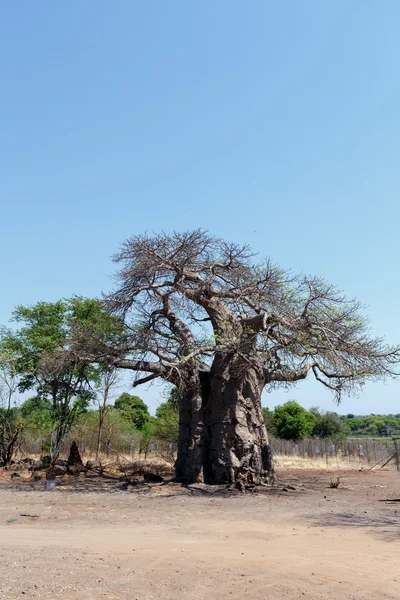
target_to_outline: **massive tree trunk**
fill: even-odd
[[[249,483],[271,483],[274,479],[273,459],[262,412],[261,395],[264,385],[264,379],[252,366],[246,369],[228,355],[215,360],[211,374],[211,388],[210,399],[212,410],[209,428],[210,442],[206,459],[205,472],[206,481],[210,483],[232,483],[238,481]]]
[[[274,472],[272,455],[264,422],[261,404],[261,394],[264,384],[263,378],[252,367],[246,370],[236,366],[232,356],[226,356],[215,360],[210,374],[202,377],[201,385],[196,386],[181,393],[180,406],[180,429],[178,455],[176,466],[176,475],[178,479],[189,483],[202,482],[210,484],[233,483],[237,481],[244,483],[271,483],[274,479]]]

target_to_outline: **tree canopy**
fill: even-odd
[[[326,438],[333,440],[339,440],[346,437],[350,430],[345,421],[346,420],[341,419],[337,413],[330,411],[322,411],[316,410],[314,413],[314,424],[313,435],[317,437]]]
[[[296,441],[312,435],[314,428],[314,416],[295,401],[289,401],[284,404],[275,408],[273,415],[273,427],[274,431],[279,438]]]
[[[20,326],[16,331],[4,330],[2,337],[2,347],[15,357],[14,366],[18,379],[19,392],[34,390],[36,394],[36,403],[51,403],[51,417],[54,435],[52,446],[53,462],[57,457],[64,439],[79,414],[87,408],[95,393],[94,387],[100,382],[101,365],[95,365],[85,361],[63,361],[68,353],[75,328],[85,327],[90,329],[98,335],[106,335],[109,341],[116,338],[120,331],[117,318],[105,312],[100,302],[95,300],[74,297],[53,303],[41,302],[29,307],[20,306],[16,308],[13,314],[14,321]],[[25,411],[30,409],[29,405],[24,407]]]
[[[121,412],[122,416],[139,430],[141,430],[146,423],[150,420],[150,414],[147,406],[141,398],[130,394],[125,392],[115,400],[114,407]]]
[[[35,414],[40,413],[44,411],[51,411],[52,407],[51,399],[45,397],[35,396],[26,400],[21,404],[20,409],[21,413],[24,418],[28,418]]]
[[[97,360],[101,357],[121,367],[151,374],[152,378],[160,377],[179,384],[187,377],[186,372],[192,364],[209,372],[212,357],[217,353],[227,354],[244,352],[246,359],[261,369],[268,385],[291,384],[304,378],[310,373],[322,384],[333,391],[337,400],[365,384],[366,380],[398,374],[399,348],[386,346],[381,338],[372,336],[360,303],[346,298],[337,288],[318,277],[292,274],[272,264],[270,260],[254,262],[255,256],[247,245],[230,244],[201,230],[180,234],[138,235],[126,241],[114,260],[121,267],[117,275],[118,287],[106,300],[110,310],[127,318],[132,325],[124,346],[115,347],[106,339],[103,346],[93,337],[80,340],[79,351]],[[142,382],[139,374],[137,384]]]

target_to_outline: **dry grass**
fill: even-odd
[[[350,461],[341,456],[324,458],[304,458],[300,456],[289,456],[275,455],[274,457],[276,468],[285,470],[283,469],[314,470],[353,470],[368,469],[370,466],[366,460],[355,459]]]
[[[130,461],[123,464],[119,464],[118,470],[127,474],[129,473],[133,474],[140,473],[140,474],[147,473],[155,473],[159,475],[167,476],[168,475],[173,476],[173,469],[171,464],[166,461],[162,458],[158,457],[154,457],[150,458]]]
[[[351,456],[350,462],[348,457],[342,456],[340,450],[335,457],[330,456],[317,458],[304,457],[300,455],[284,455],[274,454],[274,460],[276,468],[280,470],[322,470],[337,471],[368,470],[378,459],[368,462],[367,457]],[[162,456],[156,456],[149,453],[145,459],[145,455],[136,453],[132,455],[115,452],[116,453],[101,454],[99,458],[106,471],[110,470],[125,470],[137,466],[159,473],[172,474],[176,456],[172,456],[167,453]],[[96,454],[89,452],[82,454],[82,459],[85,465],[87,460],[94,460]],[[393,469],[394,463],[390,463],[384,469]],[[27,456],[34,459],[39,457],[29,453]],[[68,458],[63,455],[62,458]]]
[[[280,470],[320,470],[339,471],[368,470],[373,464],[368,463],[368,461],[359,457],[352,457],[350,462],[348,457],[342,457],[339,452],[336,457],[310,458],[299,456],[274,455],[275,467]],[[133,458],[126,456],[125,468],[141,466],[147,469],[152,469],[156,472],[172,473],[173,460],[166,460],[161,457],[152,457],[131,459]],[[389,470],[391,465],[386,465]]]

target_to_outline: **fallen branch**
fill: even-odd
[[[394,457],[396,453],[392,453],[391,455],[388,455],[382,459],[382,458],[375,464],[367,470],[369,471],[376,467],[377,466],[383,461],[388,460],[380,467],[382,468],[388,464]]]

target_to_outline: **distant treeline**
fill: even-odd
[[[340,417],[349,429],[349,432],[354,435],[368,435],[372,436],[376,435],[381,436],[392,436],[400,433],[400,414],[390,415],[373,414],[366,416],[349,414],[340,416]]]
[[[389,437],[400,434],[400,414],[392,415],[356,415],[352,414],[342,415],[332,411],[321,411],[317,408],[312,408],[308,411],[294,401],[290,401],[281,406],[278,406],[272,411],[264,407],[264,416],[267,428],[271,434],[277,438],[288,440],[300,440],[310,437],[328,438],[334,440],[340,440],[350,436],[376,436]]]

